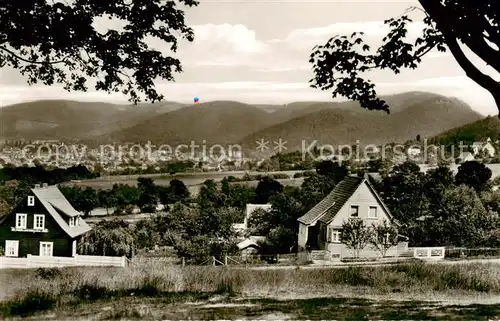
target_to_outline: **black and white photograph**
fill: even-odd
[[[500,320],[500,2],[496,0],[0,0],[0,320],[133,320]]]

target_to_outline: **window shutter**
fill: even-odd
[[[327,242],[331,242],[332,240],[332,229],[328,227],[326,231],[327,231]]]

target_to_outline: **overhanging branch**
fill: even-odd
[[[64,63],[66,60],[66,58],[62,59],[63,60],[51,61],[34,61],[26,59],[18,55],[14,52],[2,46],[0,46],[0,50],[2,50],[15,57],[15,58],[27,63],[34,64],[39,64],[43,65],[52,64]]]
[[[450,34],[456,34],[455,38],[461,39],[473,52],[485,62],[499,72],[500,72],[500,61],[499,57],[500,53],[494,49],[485,41],[483,33],[469,35],[468,30],[475,27],[471,25],[483,26],[484,24],[477,19],[469,18],[471,23],[464,26],[463,22],[450,16],[450,12],[447,12],[446,7],[436,0],[419,0],[419,2],[427,13],[429,14],[436,23],[439,30],[443,32],[446,31]]]

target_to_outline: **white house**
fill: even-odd
[[[457,159],[458,163],[463,163],[468,161],[472,161],[475,160],[474,156],[469,152],[462,152]]]
[[[247,204],[245,214],[244,221],[243,223],[239,223],[233,224],[233,229],[238,232],[242,233],[246,231],[248,227],[248,221],[251,215],[255,210],[259,209],[263,209],[267,211],[271,210],[272,207],[271,204]]]
[[[488,139],[484,142],[474,142],[472,146],[472,148],[474,156],[479,154],[479,153],[483,152],[490,156],[490,157],[494,157],[496,153],[496,151],[494,147],[491,143],[491,138],[486,138]]]
[[[342,181],[321,201],[303,216],[298,219],[299,223],[299,227],[298,244],[300,248],[308,248],[312,250],[319,250],[326,251],[329,259],[335,259],[352,256],[352,252],[340,241],[341,229],[343,223],[352,217],[360,217],[369,226],[382,223],[386,221],[392,224],[399,225],[392,217],[388,209],[371,184],[366,174],[364,177],[348,176]],[[408,242],[404,241],[395,246],[389,248],[386,255],[391,256],[407,251]],[[361,257],[377,257],[380,253],[368,247],[359,252]]]

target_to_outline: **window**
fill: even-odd
[[[27,219],[27,214],[16,214],[16,228],[21,229],[26,229],[27,227],[27,223],[26,225]]]
[[[370,206],[368,216],[370,218],[377,218],[377,207],[373,206]]]
[[[338,230],[331,229],[331,233],[330,242],[336,243],[340,243],[340,231]]]
[[[42,214],[35,214],[34,217],[34,229],[42,229],[42,231],[45,227],[45,216]]]
[[[359,206],[351,206],[350,212],[350,216],[354,217],[358,217],[359,210]]]
[[[76,219],[76,223],[75,221],[76,224],[74,225],[79,226],[80,224],[80,216],[77,216]]]
[[[40,242],[40,248],[39,255],[42,256],[52,256],[53,254],[53,243],[51,242]]]
[[[35,204],[35,197],[33,196],[28,196],[28,206],[34,206]]]
[[[6,240],[5,243],[5,256],[13,257],[17,257],[18,255],[19,241],[10,240]]]
[[[70,227],[74,227],[75,225],[75,218],[73,217],[72,216],[69,220],[69,225]]]

